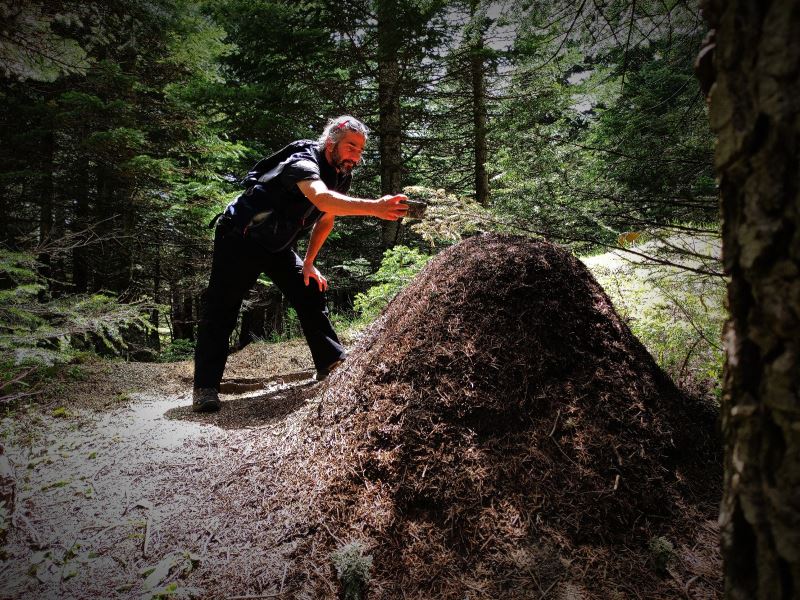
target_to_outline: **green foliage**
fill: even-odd
[[[365,596],[366,587],[370,580],[370,572],[373,562],[373,556],[364,554],[365,546],[361,541],[353,541],[334,551],[330,556],[343,589],[343,600],[359,600]]]
[[[717,203],[713,184],[712,137],[692,66],[703,33],[695,4],[632,5],[638,27],[630,27],[630,11],[598,13],[597,5],[584,7],[586,23],[563,40],[561,30],[545,36],[547,25],[559,27],[547,14],[567,6],[555,1],[527,14],[520,24],[516,42],[518,51],[511,75],[511,96],[501,107],[494,134],[501,147],[492,158],[494,205],[503,217],[517,222],[521,228],[570,245],[582,254],[604,245],[613,245],[621,232],[670,228],[675,223],[716,221]],[[629,29],[635,34],[624,47],[611,40],[627,39]],[[536,99],[527,106],[519,104],[520,94]],[[669,21],[669,28],[658,25]]]
[[[58,480],[60,481],[53,482],[49,484],[42,486],[41,491],[48,491],[52,489],[56,489],[65,487],[71,484],[73,480]]]
[[[411,222],[409,229],[413,236],[421,238],[422,244],[431,250],[451,245],[480,232],[496,229],[497,225],[490,212],[471,199],[460,198],[441,189],[433,189],[422,186],[408,186],[402,191],[411,198],[427,202],[427,207],[421,220]]]
[[[396,246],[384,252],[384,258],[378,271],[370,278],[378,284],[373,286],[367,292],[357,294],[354,301],[354,310],[360,314],[361,322],[368,322],[374,320],[403,287],[408,284],[425,265],[431,257],[405,246]]]
[[[609,253],[587,258],[584,261],[610,297],[617,311],[659,364],[675,381],[692,391],[707,392],[719,398],[724,353],[721,343],[721,334],[726,314],[724,303],[726,290],[724,278],[698,274],[680,268],[645,264],[640,259],[633,261],[621,254]]]
[[[131,329],[147,330],[149,324],[143,313],[149,307],[141,304],[124,304],[105,294],[83,295],[51,298],[45,294],[46,282],[36,271],[38,264],[33,256],[25,253],[12,253],[0,248],[0,279],[6,288],[0,291],[0,390],[3,399],[28,395],[31,384],[50,374],[53,366],[66,364],[75,357],[83,358],[79,346],[85,345],[90,338],[93,346],[103,348],[112,353],[121,353],[129,347],[127,339]],[[67,375],[73,378],[81,376],[75,365],[67,369]]]
[[[176,339],[171,341],[169,345],[163,349],[159,356],[159,362],[177,362],[191,359],[194,354],[195,343],[193,340],[183,339]]]
[[[665,572],[670,563],[676,556],[674,546],[670,540],[662,536],[658,536],[650,539],[648,543],[648,547],[652,563],[656,571],[660,573]]]
[[[302,336],[302,331],[298,315],[296,311],[293,307],[288,307],[283,323],[283,329],[281,332],[277,332],[270,341],[284,341]]]
[[[36,81],[51,82],[66,73],[84,73],[89,65],[86,51],[75,39],[61,33],[79,19],[79,13],[72,10],[63,10],[54,15],[47,2],[35,1],[18,3],[4,3],[0,8],[0,24],[4,33],[0,38],[0,67],[4,76],[17,78],[21,80],[31,79]]]

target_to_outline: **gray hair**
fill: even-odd
[[[325,128],[318,141],[321,146],[325,146],[329,140],[336,144],[347,132],[354,132],[363,135],[366,141],[369,135],[369,128],[357,119],[348,115],[343,115],[329,120]]]

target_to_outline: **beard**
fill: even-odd
[[[334,146],[332,153],[332,162],[337,171],[344,174],[350,174],[357,164],[353,161],[348,159],[343,159],[339,153],[338,144]]]

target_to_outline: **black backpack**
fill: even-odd
[[[247,188],[258,183],[265,183],[275,178],[281,171],[282,163],[294,154],[315,146],[319,143],[312,140],[299,140],[291,143],[273,154],[258,161],[248,173],[246,177],[239,182],[242,187]]]
[[[245,238],[250,239],[269,252],[277,252],[289,246],[303,230],[309,228],[317,219],[311,219],[313,213],[321,214],[313,204],[303,210],[303,214],[297,214],[296,207],[282,206],[275,202],[280,184],[278,177],[281,173],[287,159],[293,155],[316,146],[318,142],[311,140],[300,140],[291,143],[273,154],[258,161],[240,182],[246,190],[230,203],[221,215],[223,222]]]

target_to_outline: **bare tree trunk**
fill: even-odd
[[[172,288],[171,306],[172,336],[173,339],[179,339],[194,340],[193,300],[193,296],[181,287],[180,282],[174,282]]]
[[[159,353],[161,349],[159,330],[160,312],[157,307],[160,299],[161,279],[161,247],[156,245],[155,252],[155,258],[153,270],[153,303],[157,306],[150,311],[150,322],[152,329],[149,333],[149,346]]]
[[[397,17],[399,9],[395,0],[377,0],[378,34],[378,74],[380,157],[381,165],[381,189],[383,195],[400,193],[402,186],[402,158],[401,135],[402,130],[400,96],[400,69],[398,59],[400,40],[399,24]],[[385,248],[394,247],[400,236],[400,221],[383,221],[382,242]]]
[[[81,159],[78,169],[78,184],[76,196],[75,216],[72,228],[74,232],[81,231],[88,227],[89,219],[89,168],[86,159]],[[89,252],[86,246],[79,245],[72,250],[72,278],[73,288],[76,293],[84,293],[88,291],[89,283]]]
[[[283,310],[282,295],[273,287],[267,288],[257,285],[249,292],[247,306],[241,313],[241,324],[238,341],[235,347],[238,351],[255,341],[268,339],[273,332],[271,326],[275,319],[275,310]]]
[[[484,206],[488,205],[489,199],[489,193],[488,176],[485,163],[487,159],[487,119],[485,65],[483,52],[484,48],[483,34],[479,27],[470,55],[470,64],[473,98],[474,157],[475,163],[475,197],[477,202]],[[477,0],[472,0],[471,11],[474,19],[477,6]]]
[[[119,253],[121,262],[118,273],[119,281],[117,289],[122,292],[128,292],[133,282],[133,271],[137,240],[137,210],[133,198],[135,191],[121,186],[115,190],[114,196],[115,205],[121,207],[122,228],[123,236],[121,241]]]
[[[0,188],[0,214],[5,215],[11,214],[9,210],[13,204],[10,200],[10,190],[8,185],[2,185]],[[10,229],[7,223],[8,219],[0,219],[0,243],[4,243],[9,247],[13,247],[13,245],[9,243]]]
[[[711,42],[701,51],[697,72],[709,95],[711,125],[718,137],[715,159],[722,199],[724,264],[731,277],[728,294],[730,317],[725,334],[727,358],[722,409],[725,444],[725,480],[721,516],[726,597],[738,599],[787,599],[800,597],[800,352],[800,118],[800,5],[797,0],[712,0],[705,3],[704,15],[716,33],[716,48]]]
[[[54,172],[54,154],[55,150],[52,132],[45,136],[44,145],[42,156],[44,160],[42,165],[43,177],[41,183],[38,187],[39,192],[37,195],[40,199],[39,230],[39,242],[40,248],[44,248],[51,241],[53,225],[53,208],[55,187],[53,182]],[[49,292],[52,269],[52,256],[48,251],[43,251],[38,254],[39,272],[47,281],[47,287],[38,294],[39,300],[44,301]]]
[[[54,174],[54,142],[52,132],[46,136],[42,154],[44,161],[42,167],[43,176],[39,194],[38,195],[41,201],[40,207],[39,244],[45,244],[50,241],[53,227],[53,216],[54,190],[55,188],[53,180]],[[49,265],[49,255],[46,258]]]

